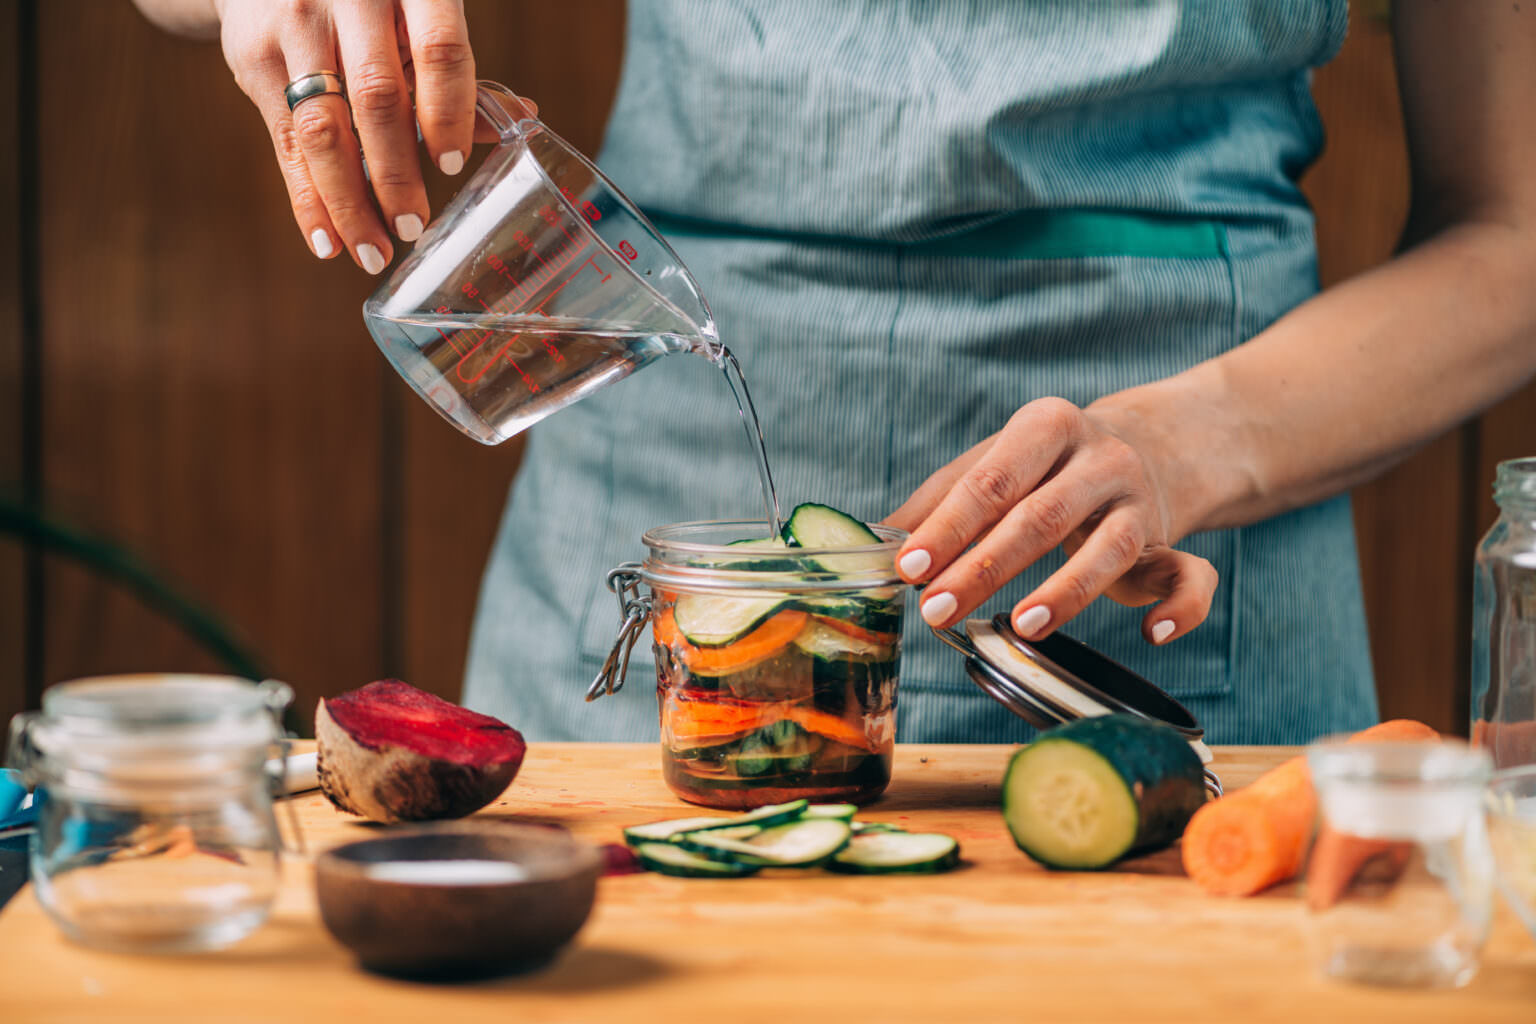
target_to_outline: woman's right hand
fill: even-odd
[[[390,234],[408,243],[421,235],[430,213],[418,157],[416,123],[432,162],[448,175],[458,174],[469,155],[475,128],[475,70],[461,0],[213,0],[219,14],[221,46],[238,85],[256,105],[269,128],[297,224],[315,255],[326,260],[345,248],[368,274],[379,274],[394,256]],[[345,80],[346,96],[321,95],[306,100],[290,113],[284,91],[290,81],[320,71],[338,71]]]

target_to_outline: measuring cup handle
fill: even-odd
[[[478,80],[477,85],[476,109],[504,139],[518,133],[519,125],[522,121],[532,121],[532,118],[514,118],[498,98],[511,100],[515,108],[521,108],[521,98],[509,88],[499,83],[489,80]]]

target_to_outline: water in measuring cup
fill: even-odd
[[[471,436],[490,444],[506,440],[584,396],[625,378],[663,356],[678,353],[702,354],[721,368],[735,400],[754,455],[769,520],[776,534],[781,524],[777,498],[768,463],[762,430],[738,361],[725,346],[705,338],[620,330],[595,330],[546,318],[531,327],[527,318],[492,314],[479,316],[448,313],[392,318],[369,313],[366,326],[387,356],[414,388]]]

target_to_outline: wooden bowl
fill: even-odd
[[[591,911],[602,863],[600,851],[557,830],[541,827],[467,823],[394,828],[383,836],[342,845],[322,853],[315,862],[316,889],[323,923],[336,939],[353,951],[366,969],[392,975],[443,980],[486,977],[524,971],[547,963],[582,927]]]

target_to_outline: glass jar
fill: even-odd
[[[1342,739],[1318,742],[1307,749],[1308,768],[1317,793],[1320,822],[1303,874],[1315,963],[1326,977],[1393,986],[1457,987],[1474,977],[1492,921],[1495,870],[1483,812],[1484,787],[1492,770],[1487,752],[1458,741],[1415,743],[1350,742]]]
[[[738,810],[803,798],[819,802],[869,802],[885,790],[891,775],[902,626],[907,587],[894,570],[894,554],[907,534],[892,528],[873,526],[880,543],[860,547],[831,549],[789,548],[768,539],[767,524],[750,520],[675,524],[646,532],[647,561],[617,568],[610,578],[626,614],[625,636],[633,637],[648,613],[656,663],[663,774],[668,786],[683,800],[710,807]],[[629,596],[640,581],[649,587],[649,597]],[[612,669],[621,651],[617,646],[607,668]],[[602,675],[591,694],[602,692]]]
[[[41,711],[16,716],[11,729],[10,759],[30,784],[47,792],[30,845],[31,876],[39,902],[70,939],[95,947],[134,952],[178,952],[217,948],[242,938],[265,920],[277,890],[280,839],[273,811],[274,780],[268,772],[268,757],[281,752],[280,713],[293,696],[286,684],[214,676],[146,675],[82,679],[54,686],[44,693]]]
[[[1473,742],[1489,749],[1497,769],[1536,763],[1536,457],[1505,461],[1498,466],[1493,494],[1501,514],[1477,548],[1474,581],[1471,720]]]

